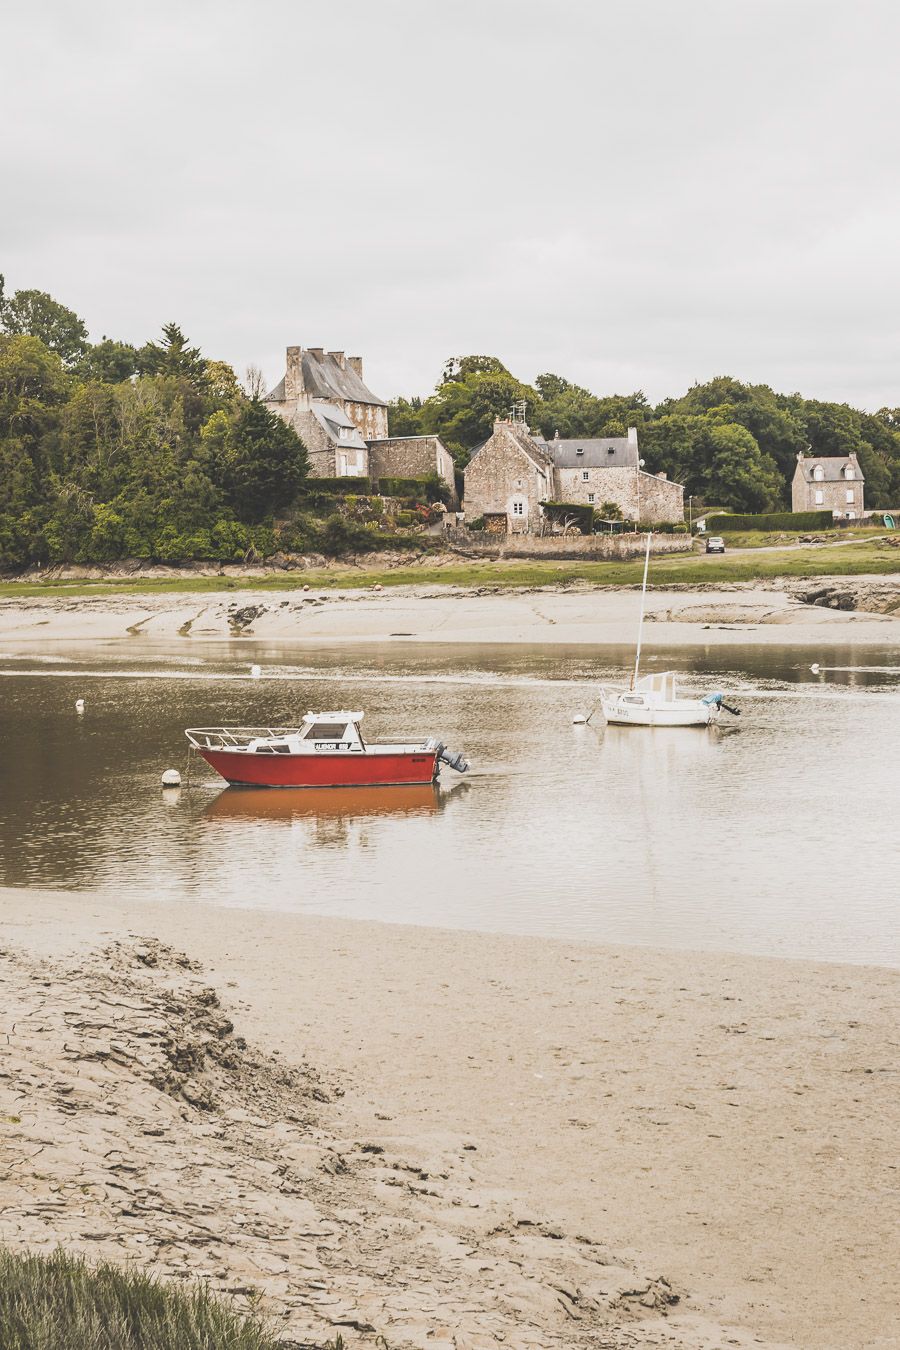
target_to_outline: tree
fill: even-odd
[[[51,351],[56,353],[66,367],[72,367],[83,357],[88,347],[88,335],[84,322],[76,313],[53,299],[48,293],[36,290],[19,290],[12,297],[6,298],[4,278],[0,274],[0,328],[10,335],[27,335],[38,339]]]
[[[207,364],[197,347],[191,347],[188,340],[178,325],[172,322],[164,325],[160,343],[149,342],[140,350],[139,359],[141,373],[152,375],[165,375],[183,378],[195,386],[204,386],[206,377]]]
[[[304,445],[292,427],[277,414],[269,411],[259,398],[246,401],[235,414],[217,413],[204,429],[204,437],[215,474],[238,518],[248,523],[255,523],[292,503],[308,470],[308,462]]]
[[[100,342],[89,347],[77,366],[76,373],[84,379],[114,384],[121,383],[134,377],[139,370],[139,359],[137,349],[131,344],[117,341],[104,336]]]
[[[422,404],[420,415],[422,432],[440,435],[460,469],[467,463],[472,449],[490,436],[495,419],[508,417],[513,406],[524,400],[527,414],[540,403],[535,389],[516,380],[496,358],[478,357],[453,358],[447,367],[454,366],[457,373],[440,384],[434,394]],[[486,362],[492,369],[480,369]]]

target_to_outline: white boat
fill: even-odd
[[[628,690],[602,689],[600,702],[606,721],[612,723],[651,726],[691,726],[708,725],[717,721],[721,711],[723,695],[717,692],[701,698],[679,696],[675,672],[667,671],[638,678]]]
[[[676,673],[671,671],[659,672],[641,678],[639,674],[646,591],[652,533],[648,533],[641,596],[641,607],[634,669],[628,689],[602,688],[600,702],[607,723],[667,727],[704,726],[717,722],[722,708],[739,716],[737,710],[725,704],[723,693],[717,692],[701,697],[679,696]]]

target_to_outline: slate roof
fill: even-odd
[[[560,468],[581,468],[638,467],[639,456],[637,444],[626,437],[611,438],[553,439],[542,443],[555,465]]]
[[[807,482],[822,481],[826,482],[853,481],[865,482],[865,478],[858,461],[847,456],[804,458],[798,460],[798,468]],[[817,467],[822,467],[825,476],[815,480],[813,471]],[[853,479],[845,480],[844,470],[848,467],[853,469]]]
[[[307,350],[302,350],[300,359],[304,389],[311,397],[329,402],[335,399],[342,401],[360,403],[386,407],[386,403],[371,391],[354,369],[348,364],[342,366],[331,354],[325,353],[320,357]],[[266,402],[285,402],[285,382],[283,378],[268,395]]]
[[[360,449],[366,449],[366,444],[352,420],[339,408],[331,404],[316,403],[311,405],[310,411],[333,442],[342,447]],[[340,428],[349,429],[350,434],[344,436],[340,435]]]

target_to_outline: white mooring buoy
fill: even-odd
[[[813,663],[810,667],[810,671],[816,676],[820,671],[820,667],[819,663]]]
[[[84,699],[80,698],[75,701],[75,709],[78,714],[83,714],[85,710],[85,704]]]
[[[261,666],[258,664],[252,664],[250,667],[250,674],[252,679],[259,679],[261,676]]]
[[[163,772],[161,779],[162,787],[169,788],[180,787],[181,783],[181,776],[178,770],[173,768],[169,768]]]

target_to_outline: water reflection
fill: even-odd
[[[435,784],[331,788],[290,788],[272,789],[237,786],[227,787],[203,809],[206,818],[213,821],[240,819],[273,822],[283,822],[305,817],[349,819],[370,816],[437,814],[443,807],[447,795]]]

